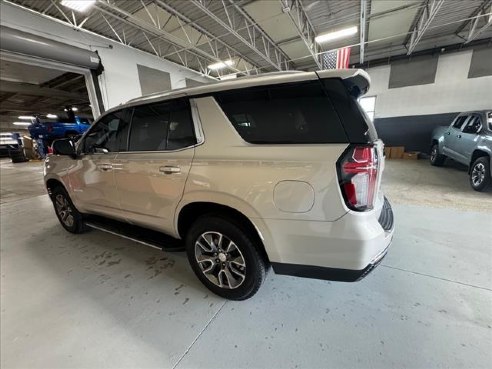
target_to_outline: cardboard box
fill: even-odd
[[[386,159],[389,159],[391,155],[391,147],[386,147],[385,145],[384,150],[384,155]]]
[[[404,152],[403,155],[403,159],[408,160],[418,160],[418,158],[419,152],[413,151],[411,152]]]
[[[405,151],[403,146],[396,146],[390,148],[390,158],[393,159],[402,159],[404,151]]]

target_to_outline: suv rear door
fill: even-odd
[[[444,134],[443,153],[451,158],[456,160],[460,160],[459,154],[457,152],[457,140],[461,137],[461,133],[462,133],[461,129],[467,120],[469,116],[466,114],[462,114],[455,118],[455,119],[448,129]]]
[[[194,154],[194,146],[196,142],[191,114],[190,104],[187,98],[138,106],[134,110],[130,131],[127,151],[120,151],[114,162],[116,185],[119,197],[120,207],[126,219],[131,222],[173,234],[174,230],[174,214],[178,203],[181,199]]]

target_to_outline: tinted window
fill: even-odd
[[[472,116],[467,122],[463,130],[464,133],[476,133],[480,130],[482,126],[480,117],[478,116]]]
[[[454,128],[460,129],[464,122],[467,118],[469,116],[461,116],[457,118],[453,125]]]
[[[347,138],[344,130],[333,107],[319,82],[315,81],[306,83],[242,89],[216,93],[215,98],[237,131],[245,141],[259,144],[266,143],[326,143],[347,142]]]
[[[96,149],[105,149],[110,152],[126,151],[129,122],[131,111],[127,109],[122,111],[112,113],[104,117],[91,128],[84,140],[83,147],[83,151],[86,153],[92,153],[96,152]]]
[[[186,99],[172,101],[141,106],[135,108],[132,121],[129,146],[129,151],[155,151],[174,150],[187,147],[196,143],[190,109],[189,101]]]

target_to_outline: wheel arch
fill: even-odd
[[[48,178],[46,182],[46,187],[49,195],[51,198],[52,192],[56,187],[61,187],[65,189],[66,190],[65,186],[61,180],[54,178]]]
[[[183,206],[179,211],[176,218],[176,227],[178,235],[183,239],[186,237],[187,232],[190,228],[195,220],[206,214],[211,214],[223,216],[227,219],[231,219],[240,227],[247,231],[254,239],[256,245],[258,245],[258,250],[265,261],[269,262],[269,257],[265,245],[263,233],[243,212],[226,205],[215,202],[205,201],[194,201]]]
[[[469,165],[468,168],[468,172],[470,175],[473,164],[478,158],[483,157],[489,157],[490,160],[490,155],[489,153],[485,151],[480,149],[476,149],[472,154],[471,160]]]

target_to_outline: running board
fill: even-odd
[[[124,238],[144,245],[166,251],[184,251],[184,245],[182,241],[160,232],[140,227],[127,223],[105,218],[98,216],[88,216],[85,221],[85,223],[88,227]]]

